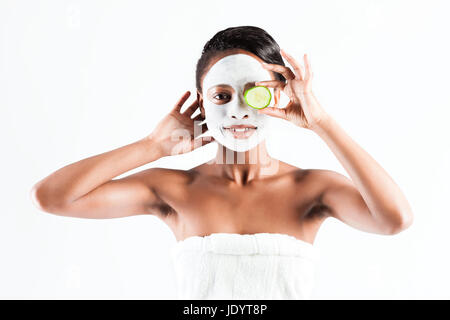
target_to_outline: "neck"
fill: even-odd
[[[242,152],[233,151],[218,143],[218,151],[214,160],[217,165],[220,175],[234,182],[238,185],[245,185],[255,179],[258,179],[264,175],[270,174],[273,170],[268,170],[268,168],[274,168],[273,164],[278,160],[271,158],[266,149],[265,141],[263,141],[252,149]]]

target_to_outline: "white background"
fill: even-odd
[[[335,219],[326,219],[314,242],[321,255],[313,299],[449,299],[449,232],[450,212],[447,201],[450,194],[449,109],[449,7],[446,1],[166,1],[1,1],[0,5],[0,89],[2,170],[0,228],[0,298],[79,298],[158,299],[175,298],[175,285],[169,250],[175,240],[169,228],[154,216],[141,216],[104,220],[94,220],[62,217],[42,212],[33,206],[29,194],[34,183],[67,164],[132,143],[150,133],[186,89],[192,91],[188,104],[195,98],[195,66],[204,44],[217,32],[230,26],[253,25],[263,28],[288,52],[302,62],[303,53],[309,54],[314,74],[313,90],[323,106],[355,141],[362,145],[389,173],[405,193],[414,210],[415,222],[408,230],[393,236],[371,234],[356,230]],[[325,168],[348,175],[324,142],[315,134],[275,118],[267,144],[272,156],[302,168]],[[188,154],[164,158],[131,171],[125,175],[151,167],[188,168],[205,162],[214,156],[217,144],[211,144]]]

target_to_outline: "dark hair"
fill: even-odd
[[[240,26],[236,27],[230,27],[216,33],[205,45],[200,58],[197,63],[196,70],[196,86],[198,91],[202,93],[201,78],[206,68],[209,64],[212,58],[217,54],[226,50],[233,49],[242,49],[250,52],[261,58],[264,62],[274,64],[285,65],[280,52],[280,48],[276,41],[264,30],[258,27],[252,26]],[[281,74],[274,72],[276,79],[285,82],[286,80]]]

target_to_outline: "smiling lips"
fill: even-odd
[[[224,131],[228,133],[233,135],[234,138],[239,139],[246,139],[252,135],[257,128],[257,127],[250,125],[233,125],[231,126],[223,127]]]

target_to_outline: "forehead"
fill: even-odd
[[[203,89],[207,90],[213,86],[227,84],[233,86],[244,86],[246,83],[251,82],[272,79],[270,72],[263,68],[261,64],[262,60],[258,59],[247,54],[239,53],[235,53],[221,58],[218,60],[210,67],[203,80]]]

